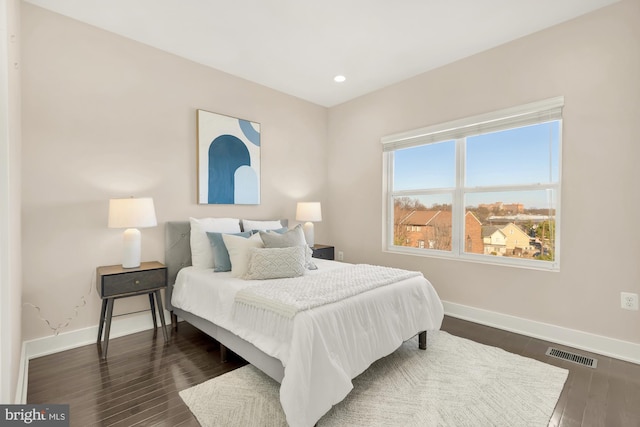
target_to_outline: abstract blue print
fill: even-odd
[[[260,204],[260,134],[259,125],[248,121],[198,110],[198,202],[208,204]]]
[[[260,133],[253,126],[250,122],[238,118],[239,125],[243,133],[250,142],[257,146],[260,146]]]

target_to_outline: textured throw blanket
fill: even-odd
[[[338,301],[364,292],[379,287],[417,276],[423,273],[387,267],[362,264],[358,264],[318,274],[284,279],[272,280],[248,287],[238,292],[235,297],[235,304],[271,311],[289,319],[294,317],[298,312]]]

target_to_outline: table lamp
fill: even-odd
[[[305,221],[303,228],[304,233],[307,244],[312,248],[314,245],[314,226],[313,222],[320,222],[322,219],[320,202],[297,202],[296,217],[296,221]]]
[[[109,228],[125,228],[123,236],[123,259],[122,264],[123,268],[134,268],[140,266],[141,252],[141,234],[138,228],[151,227],[156,226],[157,224],[153,200],[152,198],[132,198],[110,199],[108,225]]]

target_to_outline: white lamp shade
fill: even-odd
[[[123,237],[123,260],[122,264],[123,268],[134,268],[140,266],[141,254],[141,232],[136,228],[152,227],[157,225],[153,200],[152,198],[128,198],[124,199],[110,199],[109,208],[108,228],[126,228]]]
[[[152,198],[123,198],[121,199],[111,199],[109,205],[109,209],[108,228],[137,228],[152,227],[157,225],[154,204]]]
[[[296,216],[296,220],[300,221],[317,222],[322,221],[321,208],[320,202],[298,202],[297,205]]]

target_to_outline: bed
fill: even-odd
[[[364,284],[376,282],[383,273],[387,282],[341,300],[310,305],[292,313],[265,310],[262,305],[251,305],[271,285],[294,284],[316,290],[326,282],[351,280],[369,270],[369,266],[358,266],[313,258],[317,269],[305,271],[304,276],[290,279],[248,280],[233,276],[230,272],[217,272],[192,266],[191,225],[190,221],[175,221],[166,223],[165,261],[169,285],[166,292],[166,304],[171,313],[173,326],[177,328],[177,318],[181,318],[220,342],[221,350],[228,348],[281,384],[280,400],[290,426],[312,426],[335,404],[342,400],[352,388],[351,380],[364,371],[374,361],[393,352],[405,341],[419,335],[419,348],[426,349],[426,331],[439,329],[443,318],[442,304],[431,284],[420,274],[373,266],[374,272],[357,280]]]

